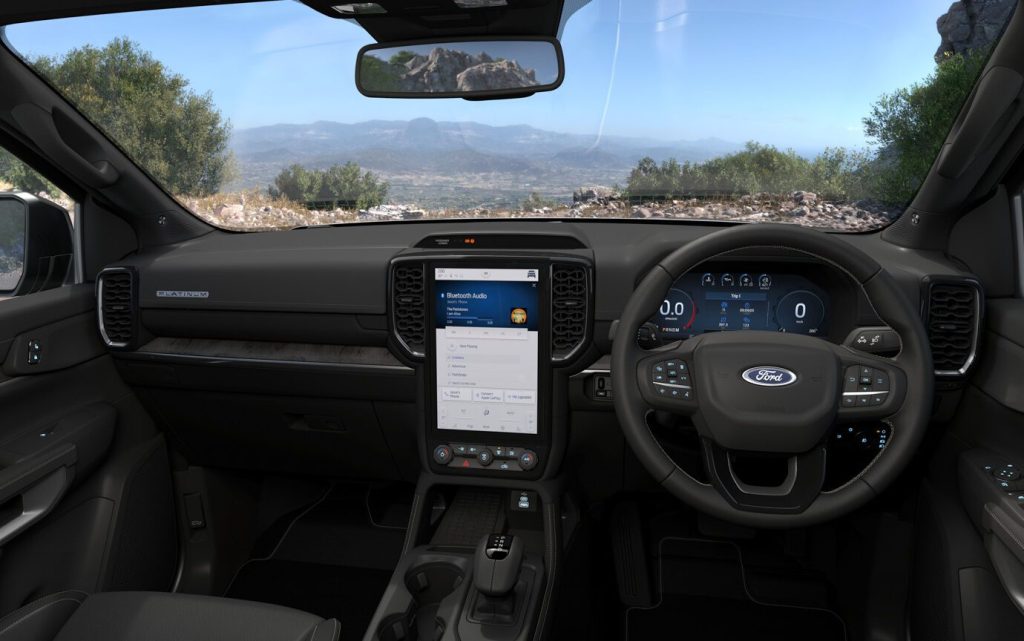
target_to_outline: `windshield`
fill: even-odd
[[[357,51],[373,39],[354,21],[328,17],[298,2],[283,1],[101,15],[9,25],[5,40],[170,193],[197,216],[222,229],[253,231],[366,221],[468,218],[605,218],[786,222],[840,231],[881,229],[900,215],[919,187],[1015,3],[993,2],[983,19],[946,0],[901,2],[850,0],[731,1],[589,0],[563,23],[565,80],[558,90],[510,100],[364,98],[353,82]]]

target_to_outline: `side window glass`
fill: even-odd
[[[74,203],[70,197],[41,175],[5,149],[0,148],[0,301],[68,284],[73,279],[72,256],[73,252],[72,229],[74,222]]]

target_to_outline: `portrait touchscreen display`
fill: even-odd
[[[538,378],[540,307],[539,269],[523,268],[434,268],[435,311],[434,315],[437,429],[524,434],[538,434]]]

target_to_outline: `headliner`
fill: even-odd
[[[357,21],[379,42],[462,36],[513,35],[557,36],[564,0],[513,0],[511,7],[460,10],[451,0],[376,0],[389,11],[387,15],[361,17]],[[233,4],[238,0],[3,0],[0,4],[0,24],[5,24],[95,14],[194,6]],[[329,7],[349,0],[301,0],[306,4],[331,18],[342,18]]]

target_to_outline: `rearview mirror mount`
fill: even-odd
[[[560,44],[556,38],[533,37],[495,38],[490,39],[423,41],[373,44],[362,48],[357,56],[356,83],[361,94],[370,97],[405,98],[461,98],[474,99],[523,97],[534,93],[556,89],[564,79],[564,60]]]

